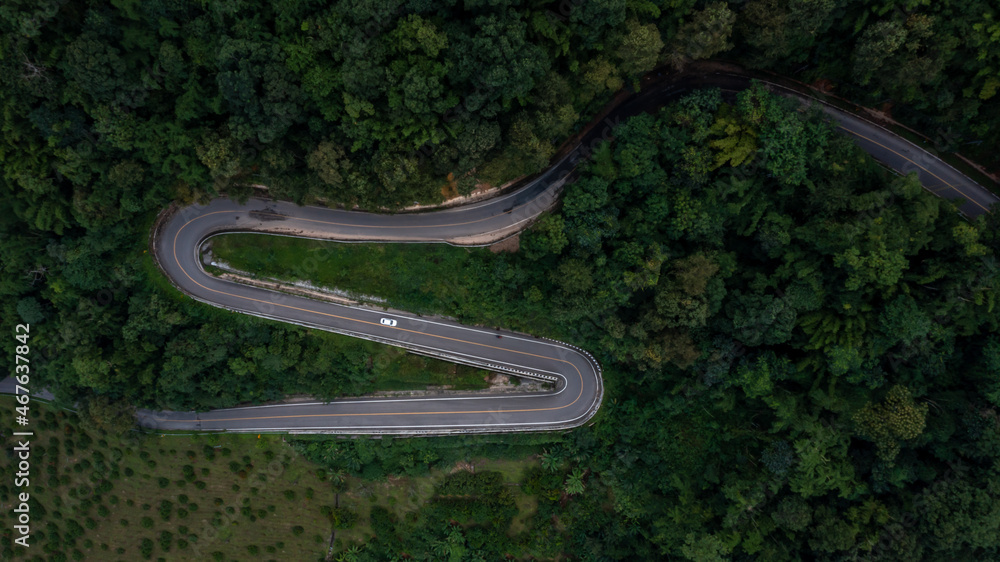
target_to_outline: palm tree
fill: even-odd
[[[342,553],[336,558],[337,562],[356,562],[359,558],[361,551],[359,546],[355,545],[350,548]]]
[[[585,472],[578,467],[573,469],[572,473],[567,478],[565,485],[565,490],[568,495],[582,494],[585,488],[583,481],[583,477],[585,476]]]
[[[555,472],[561,463],[561,459],[556,453],[546,450],[540,457],[541,464],[544,469],[550,472]]]

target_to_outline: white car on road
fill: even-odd
[[[393,319],[385,318],[381,318],[380,321],[381,324],[387,326],[394,327],[397,325],[397,321]]]

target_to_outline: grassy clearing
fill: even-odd
[[[167,560],[302,560],[322,558],[332,526],[321,510],[334,505],[335,495],[329,483],[316,477],[315,465],[295,453],[279,436],[213,435],[156,437],[134,434],[119,438],[84,428],[75,415],[36,402],[32,404],[33,424],[30,495],[33,501],[31,551],[13,547],[7,535],[2,541],[4,560],[40,553],[64,553],[69,560],[129,561],[161,558]],[[0,491],[0,503],[10,506],[13,496],[13,466],[5,463]],[[0,515],[7,530],[13,525],[10,509],[4,509]],[[13,410],[13,397],[0,397],[3,408]],[[4,419],[0,434],[10,436],[10,421]],[[11,450],[12,438],[4,437],[4,448]],[[302,533],[291,532],[294,525],[303,527]]]
[[[387,365],[379,371],[374,383],[376,391],[418,390],[434,387],[446,387],[452,390],[475,390],[489,388],[487,371],[408,353],[398,348],[390,347],[383,352]]]
[[[212,249],[214,256],[236,268],[253,274],[295,281],[304,280],[320,286],[339,289],[353,294],[374,296],[385,299],[394,306],[417,312],[437,312],[449,309],[450,300],[455,297],[440,289],[449,285],[449,279],[441,279],[441,271],[460,278],[475,254],[490,252],[481,248],[460,248],[439,244],[352,244],[269,236],[264,244],[260,234],[229,234],[212,238]]]

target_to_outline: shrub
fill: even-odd
[[[355,512],[350,510],[345,507],[337,507],[334,510],[331,520],[335,528],[346,529],[351,529],[359,519],[359,516]]]
[[[160,517],[165,521],[169,521],[171,513],[173,509],[173,503],[168,500],[163,500],[160,507],[159,511]]]
[[[305,529],[301,526],[293,526],[291,530],[293,535],[295,536],[299,536],[303,534]]]
[[[145,516],[141,518],[141,523],[140,523],[143,528],[152,528],[152,527],[154,523],[153,519],[147,516]]]
[[[161,489],[166,488],[170,485],[170,481],[167,478],[163,477],[159,477],[158,480],[158,485]]]
[[[173,540],[173,534],[168,531],[162,531],[160,535],[159,541],[161,549],[165,551],[169,551],[171,544]]]
[[[128,520],[123,518],[119,522],[122,527],[127,527],[129,524]]]

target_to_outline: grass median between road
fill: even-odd
[[[377,371],[377,375],[373,383],[375,391],[393,391],[422,390],[430,388],[445,388],[451,390],[481,390],[490,386],[486,379],[489,375],[488,371],[409,353],[399,348],[384,345],[379,356],[386,365]]]
[[[442,271],[461,278],[477,253],[490,253],[486,248],[461,248],[440,244],[403,244],[341,243],[247,233],[222,235],[212,238],[212,255],[236,269],[255,275],[293,281],[308,281],[314,285],[342,290],[354,295],[366,295],[384,299],[393,306],[420,313],[444,312],[450,309],[452,301],[460,296],[439,290],[446,280],[439,277]]]

